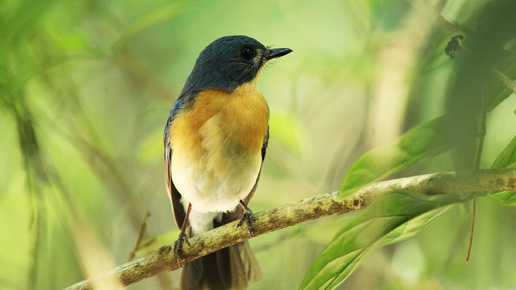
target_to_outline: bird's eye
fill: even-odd
[[[242,49],[241,47],[240,53],[242,57],[243,58],[247,60],[252,59],[256,54],[255,50],[250,47],[243,47]]]

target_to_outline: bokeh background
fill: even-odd
[[[0,289],[58,289],[125,263],[146,210],[152,214],[147,223],[146,238],[157,238],[146,250],[173,243],[177,234],[164,184],[162,134],[168,114],[200,51],[218,37],[237,34],[250,35],[266,45],[291,48],[295,52],[270,64],[261,77],[259,89],[267,99],[271,111],[269,147],[259,186],[250,206],[256,212],[337,189],[348,167],[365,151],[388,143],[413,126],[442,115],[446,98],[454,72],[454,61],[443,52],[451,36],[464,33],[459,26],[474,28],[487,1],[402,1],[360,0],[200,1],[126,1],[2,0],[0,7]],[[491,289],[516,287],[516,213],[515,209],[480,198],[471,261],[464,262],[469,234],[470,205],[452,207],[414,238],[376,251],[341,289]],[[313,261],[339,228],[339,217],[329,217],[299,225],[249,240],[265,275],[262,283],[251,285],[251,289],[296,289]],[[512,95],[488,115],[486,142],[481,167],[488,168],[516,133],[516,99]],[[176,289],[180,271],[159,275],[127,287],[131,289]],[[396,177],[454,170],[448,154],[405,171]]]

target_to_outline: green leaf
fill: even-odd
[[[516,168],[516,135],[505,149],[501,153],[497,158],[493,164],[491,168]],[[500,203],[507,205],[516,206],[516,192],[512,191],[492,191],[488,196],[488,198]]]
[[[406,169],[415,164],[431,158],[451,150],[452,146],[452,138],[444,136],[443,130],[446,126],[448,118],[443,116],[420,125],[407,132],[392,143],[378,148],[373,149],[361,156],[349,169],[340,187],[338,199],[342,199],[350,195],[362,187],[384,178],[391,174],[399,172]]]
[[[514,167],[516,164],[516,136],[515,136],[505,149],[500,154],[495,161],[492,166],[493,170],[495,168],[507,168]]]
[[[497,192],[493,192],[492,194],[487,195],[487,197],[494,201],[501,203],[505,205],[514,206],[516,206],[516,192],[514,191],[501,191]]]
[[[392,191],[381,197],[367,208],[350,215],[340,232],[336,235],[323,252],[316,260],[302,282],[300,289],[333,289],[345,281],[365,260],[370,254],[380,247],[407,239],[415,235],[431,221],[447,209],[449,205],[465,202],[473,197],[473,194],[461,199],[460,195],[446,194],[430,196],[408,190]]]

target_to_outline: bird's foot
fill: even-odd
[[[237,224],[237,228],[241,226],[245,219],[247,225],[249,237],[253,237],[252,232],[252,225],[251,227],[252,221],[255,221],[254,215],[252,211],[249,208],[245,207],[240,219],[239,223]]]
[[[191,245],[185,232],[183,231],[181,231],[178,238],[174,243],[173,251],[175,256],[176,256],[176,259],[181,267],[183,267],[183,262],[182,264],[183,256],[182,258],[183,243],[187,243],[190,247]]]

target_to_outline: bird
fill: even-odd
[[[252,236],[253,213],[247,206],[257,187],[258,182],[269,139],[269,108],[264,96],[257,90],[258,80],[267,62],[291,53],[292,49],[267,47],[251,37],[239,35],[221,37],[212,42],[199,54],[193,69],[169,114],[164,131],[164,160],[166,185],[176,224],[182,230],[174,244],[174,253],[181,264],[184,243],[189,244],[188,239],[228,223],[239,220],[237,227],[246,222],[248,234]],[[246,289],[249,282],[257,282],[262,279],[261,270],[247,242],[242,242],[184,264],[180,284],[181,289]]]

